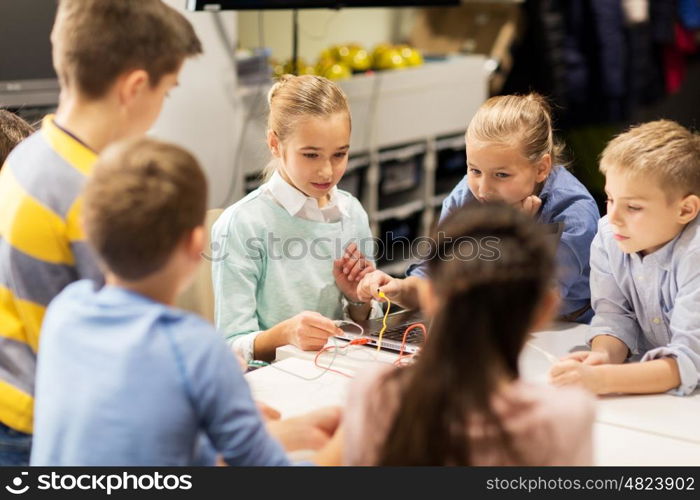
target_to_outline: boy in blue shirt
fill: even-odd
[[[558,385],[580,383],[596,393],[659,393],[668,391],[677,395],[688,395],[696,389],[700,375],[700,233],[697,215],[700,208],[700,136],[671,121],[661,120],[635,127],[612,140],[602,154],[600,169],[606,176],[608,214],[599,222],[599,229],[591,248],[591,293],[594,312],[589,339],[592,351],[573,353],[552,368],[552,381]],[[641,355],[641,362],[623,364],[629,357]]]
[[[31,460],[32,465],[190,465],[199,461],[198,444],[204,434],[224,461],[230,465],[289,465],[283,447],[268,434],[236,359],[220,335],[209,323],[194,315],[171,307],[177,294],[189,284],[197,268],[203,248],[207,185],[205,177],[193,156],[177,147],[145,138],[115,145],[103,154],[86,186],[83,218],[87,236],[105,273],[106,286],[97,291],[93,281],[79,281],[67,287],[49,306],[43,326],[37,371],[35,432]],[[323,446],[337,427],[339,415],[335,408],[275,424],[278,434],[302,448]]]

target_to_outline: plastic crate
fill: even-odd
[[[457,184],[466,174],[467,170],[466,161],[466,153],[463,135],[441,139],[436,142],[437,156],[437,165],[435,173],[435,194],[441,194],[450,193]]]
[[[404,263],[406,267],[415,257],[412,253],[412,246],[415,239],[419,236],[422,212],[419,211],[406,218],[400,219],[388,219],[380,223],[379,228],[379,238],[381,242],[376,258],[378,267],[394,266]]]
[[[363,195],[365,194],[366,176],[369,164],[369,158],[362,156],[363,157],[350,158],[348,162],[348,166],[345,174],[339,182],[337,186],[340,189],[348,192],[361,201],[363,200]]]
[[[378,206],[379,210],[399,206],[421,198],[421,190],[425,155],[426,149],[423,143],[381,152],[379,156],[380,166],[379,197]]]

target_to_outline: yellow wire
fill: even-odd
[[[381,350],[381,345],[384,332],[387,328],[387,318],[389,314],[391,306],[391,302],[381,290],[377,296],[386,300],[387,304],[387,308],[385,314],[383,318],[383,325],[380,331],[379,336],[377,347],[377,351]]]

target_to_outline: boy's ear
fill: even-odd
[[[557,287],[553,286],[546,290],[542,299],[536,310],[530,330],[533,331],[541,330],[550,324],[556,316],[560,306],[561,298]]]
[[[697,195],[691,194],[682,199],[679,204],[679,211],[678,222],[682,224],[686,224],[694,220],[700,211],[700,199]]]
[[[276,134],[273,130],[268,130],[267,135],[267,143],[270,150],[273,155],[277,158],[281,157],[280,148],[280,144],[279,139]]]
[[[542,158],[537,165],[537,171],[536,182],[539,183],[544,182],[549,175],[551,171],[552,167],[552,158],[550,154],[545,154]]]
[[[145,70],[137,69],[128,72],[117,81],[119,102],[123,105],[128,106],[132,104],[138,97],[150,84],[150,79],[148,74]]]

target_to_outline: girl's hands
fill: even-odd
[[[285,321],[285,335],[288,343],[294,345],[302,350],[311,351],[319,350],[324,347],[330,337],[334,335],[342,334],[342,330],[335,325],[333,321],[314,311],[305,311]]]
[[[515,206],[528,215],[533,216],[537,215],[542,204],[542,200],[538,196],[534,195],[530,195],[524,199],[518,204]]]
[[[346,249],[343,257],[334,261],[333,274],[337,285],[346,298],[353,302],[368,302],[358,297],[357,291],[358,283],[365,276],[375,270],[373,263],[367,259],[359,250],[355,243],[351,243]]]
[[[383,298],[379,297],[379,289],[383,292],[388,299],[394,302],[399,298],[401,291],[401,286],[402,280],[396,279],[380,270],[376,270],[365,275],[357,286],[357,294],[360,301],[366,302],[372,299],[383,301]]]

